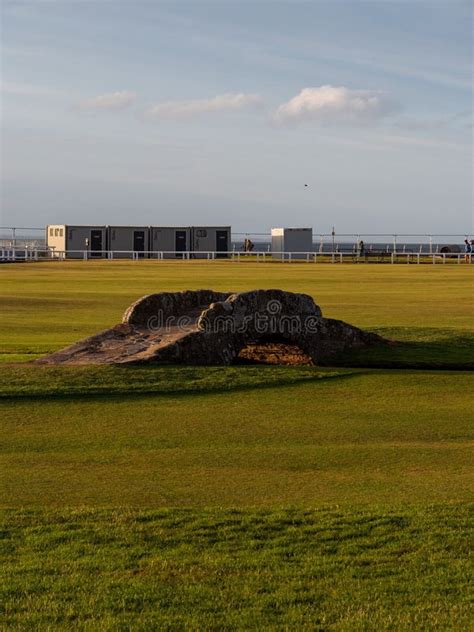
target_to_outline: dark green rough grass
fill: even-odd
[[[108,511],[82,509],[52,512],[6,511],[2,530],[3,555],[1,601],[4,630],[325,630],[358,631],[470,630],[474,622],[469,607],[469,535],[472,531],[472,513],[467,505],[446,505],[404,509],[332,507],[316,510],[276,509],[269,511],[206,510]]]

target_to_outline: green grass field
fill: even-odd
[[[2,624],[5,629],[164,630],[471,630],[473,622],[469,600],[469,545],[472,534],[472,422],[474,373],[466,370],[415,370],[409,366],[422,359],[454,366],[472,361],[474,334],[472,270],[467,266],[354,266],[157,262],[72,262],[39,264],[15,264],[1,267],[0,364],[2,530]],[[145,293],[203,287],[240,290],[275,286],[312,295],[325,314],[406,342],[398,353],[405,370],[341,367],[44,367],[19,362],[56,349],[118,322],[127,305]]]

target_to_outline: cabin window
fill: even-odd
[[[59,236],[59,228],[56,228],[55,231],[55,235],[56,237]]]
[[[63,237],[63,231],[62,227],[59,231],[59,236],[62,237]]]
[[[52,228],[50,228],[49,231],[50,236],[52,237],[54,234],[54,229]]]

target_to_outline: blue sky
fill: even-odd
[[[339,232],[462,233],[473,230],[472,167],[472,6],[470,2],[225,2],[21,2],[4,0],[2,7],[2,225],[41,226],[46,223],[231,224],[236,231],[263,232],[277,225],[312,226],[316,232],[328,232],[334,224]]]

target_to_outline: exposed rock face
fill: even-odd
[[[240,293],[222,293],[209,290],[191,291],[148,295],[132,304],[125,313],[121,324],[37,361],[41,363],[89,364],[114,363],[151,363],[209,365],[227,365],[233,363],[243,349],[257,343],[259,358],[262,359],[262,344],[285,345],[299,348],[305,360],[318,364],[327,364],[336,355],[352,349],[370,346],[385,342],[382,338],[337,320],[323,318],[321,311],[310,296],[278,290],[257,290]],[[272,351],[272,358],[279,357]]]
[[[232,293],[227,293],[217,292],[210,290],[195,290],[197,291],[170,292],[166,292],[148,295],[143,297],[131,305],[126,311],[121,322],[140,327],[153,328],[157,327],[160,315],[170,319],[178,319],[198,312],[198,315],[211,304],[216,302],[225,301]]]

